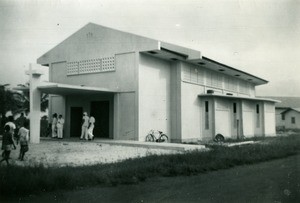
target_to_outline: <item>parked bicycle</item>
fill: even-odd
[[[151,131],[147,134],[146,138],[146,142],[167,142],[168,140],[168,136],[161,131],[149,130]]]

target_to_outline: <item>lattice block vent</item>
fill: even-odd
[[[115,70],[115,65],[114,67],[115,61],[114,63],[115,57],[106,57],[102,59],[102,71],[108,71]]]
[[[88,73],[93,73],[100,72],[102,71],[101,60],[100,58],[96,59],[92,59],[79,61],[79,74]]]
[[[74,75],[78,74],[78,62],[67,62],[67,75]]]

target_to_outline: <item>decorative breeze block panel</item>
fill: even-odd
[[[77,75],[78,73],[78,62],[68,62],[67,65],[67,75]]]
[[[79,61],[79,74],[92,73],[101,72],[102,70],[101,63],[101,59],[91,59],[89,60],[85,60]]]
[[[114,61],[115,57],[104,57],[106,58],[102,58],[83,60],[79,61],[67,62],[67,75],[76,75],[80,74],[97,73],[101,72],[114,71],[115,69],[115,63]]]
[[[105,71],[110,71],[115,69],[114,66],[114,57],[105,57],[107,58],[103,58],[102,61],[102,70]]]

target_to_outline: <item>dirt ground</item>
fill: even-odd
[[[39,165],[41,164],[47,167],[56,166],[74,166],[91,165],[101,163],[111,163],[120,161],[131,158],[142,157],[149,155],[156,154],[168,154],[181,153],[176,150],[156,149],[152,149],[140,147],[121,146],[115,145],[104,144],[100,142],[94,141],[82,141],[72,142],[65,140],[43,140],[38,144],[29,144],[29,151],[26,153],[24,161],[19,161],[18,158],[20,147],[19,145],[17,149],[12,151],[10,163],[16,165],[25,166],[32,165]]]

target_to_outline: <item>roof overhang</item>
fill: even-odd
[[[115,90],[110,90],[110,89],[94,87],[86,86],[73,85],[57,83],[44,82],[43,84],[37,86],[38,89],[44,93],[50,94],[65,95],[77,95],[88,94],[107,93],[116,93],[120,91]]]
[[[279,103],[280,101],[272,99],[267,98],[249,97],[234,96],[228,95],[224,95],[208,94],[201,94],[197,96],[200,97],[206,97],[219,98],[230,99],[239,100],[243,100],[260,101],[271,102],[275,103]]]
[[[160,42],[158,48],[152,50],[142,51],[140,52],[142,53],[166,60],[173,61],[182,61],[193,64],[197,66],[201,67],[221,73],[239,79],[244,80],[251,83],[255,85],[260,85],[267,84],[268,81],[253,75],[221,63],[201,55],[201,52],[195,50],[182,47],[174,45],[168,43]]]

